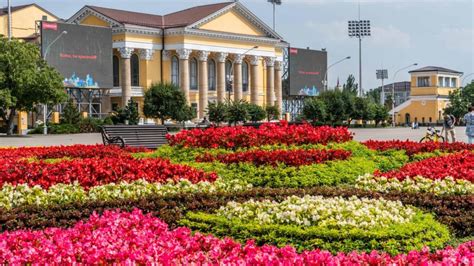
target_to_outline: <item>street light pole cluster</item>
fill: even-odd
[[[349,37],[355,37],[359,39],[359,92],[361,97],[363,96],[362,77],[362,51],[361,46],[362,38],[365,37],[371,36],[371,31],[370,20],[360,20],[360,14],[359,16],[359,20],[352,20],[348,22],[348,33]]]

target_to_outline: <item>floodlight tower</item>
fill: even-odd
[[[370,20],[360,20],[360,5],[359,8],[359,20],[352,20],[348,22],[348,33],[349,37],[355,37],[359,39],[359,92],[361,97],[363,96],[362,77],[362,53],[361,46],[362,38],[365,37],[371,36],[371,31]]]
[[[275,13],[276,5],[280,5],[282,4],[282,0],[266,0],[270,3],[272,3],[273,7],[273,29],[275,32]]]

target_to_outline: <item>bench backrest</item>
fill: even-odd
[[[102,127],[104,133],[110,138],[117,137],[121,137],[124,141],[126,146],[137,147],[143,147],[151,149],[155,149],[160,146],[167,144],[166,133],[167,135],[167,130],[165,126],[161,125],[106,125]]]

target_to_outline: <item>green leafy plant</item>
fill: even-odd
[[[270,122],[271,120],[275,120],[279,119],[280,115],[280,112],[277,106],[275,105],[269,105],[265,107],[265,109],[267,116],[267,121]]]
[[[63,110],[63,113],[61,119],[61,123],[63,124],[78,125],[81,120],[81,115],[77,107],[74,103],[72,99],[69,99],[65,106]]]
[[[265,119],[266,115],[266,112],[264,108],[256,104],[255,104],[249,103],[251,104],[247,104],[247,111],[249,116],[249,120],[255,123]]]
[[[218,125],[221,123],[226,121],[226,115],[227,107],[225,103],[219,102],[210,102],[208,105],[208,109],[207,114],[208,112],[209,121],[214,123]]]

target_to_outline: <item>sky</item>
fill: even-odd
[[[358,7],[360,3],[360,19],[371,21],[372,36],[362,39],[362,78],[363,89],[366,90],[380,86],[380,80],[376,80],[376,69],[384,68],[388,70],[389,78],[386,84],[395,81],[409,80],[408,69],[402,71],[394,78],[395,72],[399,69],[417,62],[419,67],[428,66],[440,66],[460,71],[467,75],[474,73],[474,0],[282,0],[283,4],[276,7],[276,31],[293,47],[317,49],[325,48],[328,52],[328,65],[347,56],[352,58],[332,67],[328,73],[329,87],[333,87],[339,78],[341,84],[344,83],[349,74],[354,74],[358,82],[359,71],[358,40],[347,35],[347,21],[358,19]],[[68,18],[86,4],[162,15],[197,5],[221,2],[226,0],[62,0],[36,0],[36,3],[63,18]],[[272,26],[272,6],[265,0],[240,0],[247,8],[269,25]],[[11,0],[13,5],[30,4],[32,0]],[[474,74],[465,80],[470,81]]]

